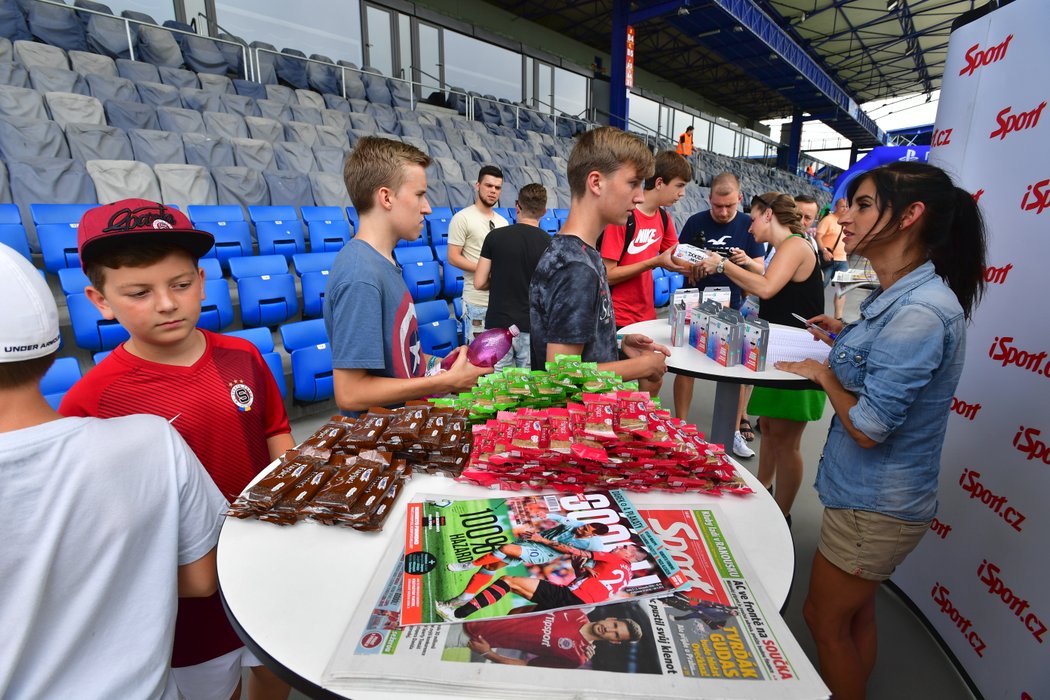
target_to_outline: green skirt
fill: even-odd
[[[747,409],[748,413],[753,415],[799,421],[814,421],[822,418],[827,394],[820,390],[795,390],[759,387],[754,387]]]

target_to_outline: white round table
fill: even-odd
[[[220,593],[234,627],[251,650],[278,675],[311,697],[343,697],[323,687],[323,673],[384,554],[390,546],[399,521],[405,518],[406,504],[420,495],[445,495],[461,498],[479,498],[512,494],[454,482],[446,477],[415,474],[396,503],[383,532],[365,533],[334,526],[324,526],[308,522],[282,527],[261,521],[226,518],[219,537],[217,560]],[[776,605],[782,607],[789,593],[794,571],[793,540],[777,505],[749,471],[735,464],[737,471],[756,493],[744,496],[709,496],[701,494],[629,493],[635,505],[716,504],[724,516],[723,525]],[[354,692],[354,700],[389,700],[390,692]],[[398,694],[399,699],[424,696]]]
[[[736,420],[739,402],[738,385],[745,385],[793,389],[814,389],[819,387],[811,381],[797,375],[770,367],[760,372],[753,371],[741,365],[726,367],[718,363],[688,344],[681,347],[671,347],[671,328],[666,318],[627,325],[618,334],[640,333],[669,348],[672,354],[666,361],[669,370],[673,373],[717,382],[711,429],[706,438],[711,442],[724,445],[728,454],[732,445],[734,434],[737,429]]]

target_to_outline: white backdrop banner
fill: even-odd
[[[918,549],[892,578],[928,619],[986,698],[1046,698],[1050,693],[1050,558],[1047,544],[1050,533],[1050,316],[1048,309],[1050,266],[1050,114],[1044,115],[1050,96],[1050,1],[1017,0],[951,33],[930,161],[944,168],[978,200],[990,232],[986,295],[969,328],[965,369],[953,403],[942,460],[939,515]]]

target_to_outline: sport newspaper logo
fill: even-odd
[[[1022,211],[1034,211],[1038,215],[1050,207],[1050,178],[1047,178],[1026,187],[1025,193],[1022,198],[1020,206]]]
[[[965,55],[966,64],[959,73],[960,76],[971,76],[981,67],[1000,61],[1006,56],[1010,43],[1015,35],[1009,34],[1004,41],[994,46],[981,50],[979,43],[970,46]]]
[[[990,133],[989,138],[993,139],[998,138],[1001,142],[1010,133],[1034,128],[1038,125],[1041,115],[1047,104],[1045,100],[1031,110],[1019,112],[1015,114],[1011,113],[1013,109],[1012,104],[1004,108],[996,115],[997,128]]]

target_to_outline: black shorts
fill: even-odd
[[[565,586],[556,585],[542,579],[537,582],[537,588],[531,599],[536,606],[533,611],[549,610],[566,607],[584,605],[586,601],[582,600]]]

